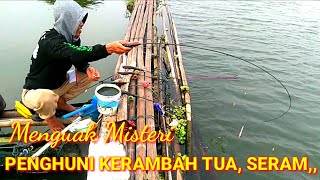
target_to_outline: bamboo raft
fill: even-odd
[[[101,120],[99,121],[97,130],[100,138],[106,137],[106,126],[108,122],[113,122],[127,120],[132,120],[136,122],[138,134],[148,125],[150,131],[156,131],[160,130],[166,134],[171,130],[169,125],[175,118],[174,109],[178,107],[183,109],[182,113],[180,118],[185,119],[187,123],[185,127],[187,131],[185,137],[184,143],[179,143],[177,134],[171,143],[158,141],[154,142],[130,142],[124,145],[128,157],[133,160],[139,157],[145,162],[146,157],[154,159],[158,156],[169,157],[173,160],[179,156],[186,155],[191,155],[192,145],[192,127],[191,104],[188,84],[183,64],[183,60],[174,19],[171,14],[166,2],[159,3],[157,0],[136,0],[130,19],[124,40],[131,42],[136,41],[140,42],[142,45],[135,47],[126,55],[120,55],[114,73],[114,79],[126,83],[119,85],[122,91],[130,92],[127,94],[122,94],[116,115],[111,116],[103,115]],[[185,173],[178,170],[174,172],[172,171],[161,172],[155,171],[142,171],[130,172],[130,180],[136,179],[140,180],[149,179],[147,180],[163,179],[170,180],[175,179],[180,180],[184,179]],[[13,122],[20,122],[22,126],[30,122],[32,126],[46,126],[46,122],[36,122],[30,119],[26,119],[13,110],[8,110],[3,113],[0,122],[0,127],[11,127]],[[142,70],[139,74],[133,73],[133,70],[124,68],[124,66],[132,66]],[[62,122],[69,125],[76,118],[71,118]],[[160,107],[162,112],[155,108],[157,104]],[[88,156],[95,156],[89,153]],[[149,87],[145,87],[146,83]],[[134,98],[130,95],[135,95]]]
[[[116,116],[108,116],[104,115],[102,121],[100,129],[99,136],[104,137],[106,133],[106,126],[108,122],[127,120],[135,120],[139,134],[146,125],[153,131],[159,129],[166,133],[171,130],[169,124],[173,118],[169,116],[170,104],[170,100],[175,105],[179,104],[185,109],[184,116],[187,121],[187,133],[186,142],[183,146],[179,144],[176,137],[171,143],[152,142],[140,142],[134,143],[130,142],[124,145],[128,156],[133,160],[138,157],[145,161],[146,157],[153,159],[159,156],[165,156],[174,159],[181,154],[191,155],[192,132],[190,95],[185,72],[183,65],[183,61],[176,28],[175,23],[169,10],[168,6],[162,3],[162,8],[156,0],[136,0],[134,8],[132,12],[124,40],[131,42],[135,41],[139,41],[143,46],[134,47],[128,54],[119,56],[118,62],[115,69],[114,75],[114,79],[129,83],[119,86],[122,90],[138,96],[134,99],[127,97],[130,95],[122,95],[119,104]],[[136,179],[141,180],[146,179],[150,180],[161,179],[175,179],[180,180],[184,179],[184,174],[179,170],[175,172],[164,172],[150,171],[146,172],[140,171],[130,173],[130,180]],[[133,66],[137,68],[146,70],[138,74],[120,72],[132,72],[123,66]],[[161,116],[155,108],[155,103],[159,103],[166,116]],[[171,85],[174,89],[173,94],[168,96]],[[157,8],[162,12],[161,16],[157,15]],[[149,84],[149,88],[143,87],[143,83]],[[158,23],[163,24],[158,27]],[[167,75],[171,78],[166,79]],[[157,150],[161,147],[160,151]]]

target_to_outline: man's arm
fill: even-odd
[[[112,53],[108,53],[106,48],[105,45],[102,45],[98,44],[91,47],[87,46],[78,46],[67,43],[62,40],[57,40],[56,42],[52,42],[49,46],[51,46],[50,50],[49,54],[56,59],[61,59],[68,60],[81,72],[86,73],[86,69],[90,66],[88,62],[91,62],[99,60],[104,58],[110,55]]]
[[[91,62],[99,60],[104,58],[114,53],[119,54],[127,53],[132,49],[124,46],[125,45],[129,43],[126,41],[116,41],[109,43],[105,45],[98,44],[90,47],[88,46],[76,46],[59,39],[55,42],[51,42],[51,47],[48,53],[52,56],[58,59],[63,59],[71,61],[72,64],[78,69],[84,73],[89,66],[88,62]]]

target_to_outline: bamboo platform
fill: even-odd
[[[114,73],[114,79],[129,83],[120,86],[121,90],[136,96],[133,98],[126,94],[122,94],[116,116],[103,116],[99,132],[99,137],[105,137],[106,133],[106,126],[108,122],[127,120],[132,120],[136,122],[138,134],[147,125],[151,131],[157,130],[161,130],[166,133],[171,130],[169,124],[172,120],[172,116],[170,116],[170,109],[179,104],[185,111],[183,116],[187,121],[187,127],[186,143],[180,145],[175,137],[172,143],[153,142],[141,142],[124,144],[128,156],[133,160],[138,157],[144,160],[147,156],[153,159],[159,156],[165,156],[174,159],[180,154],[191,155],[191,133],[192,126],[190,96],[180,47],[175,23],[167,5],[159,5],[156,0],[136,0],[134,8],[132,12],[124,40],[132,42],[139,41],[142,45],[135,47],[126,55],[120,55]],[[185,173],[178,171],[173,172],[169,171],[163,172],[151,171],[145,172],[143,171],[131,172],[130,179],[136,179],[140,180],[171,179],[183,180]],[[131,66],[146,70],[137,74],[129,73],[124,75],[118,72],[132,72],[133,70],[126,69],[122,66]],[[156,102],[160,106],[165,116],[161,116],[159,111],[155,107]],[[141,84],[150,84],[147,88]]]
[[[112,116],[108,116],[104,115],[98,125],[98,134],[100,138],[106,137],[107,130],[106,126],[108,122],[113,122],[127,120],[135,121],[138,135],[147,125],[150,131],[161,131],[166,134],[171,131],[175,135],[174,139],[171,143],[158,141],[154,142],[130,142],[123,144],[128,156],[134,161],[138,156],[145,162],[146,157],[153,159],[159,156],[164,157],[169,157],[174,161],[178,156],[187,155],[191,155],[192,145],[192,126],[191,103],[188,85],[184,68],[182,55],[179,43],[178,34],[173,17],[165,1],[160,4],[157,0],[136,0],[134,8],[132,12],[124,40],[131,42],[135,41],[139,41],[142,45],[133,48],[128,54],[119,56],[117,64],[114,73],[114,80],[124,82],[128,82],[118,86],[129,94],[122,94],[119,104],[117,113]],[[130,180],[152,180],[161,179],[170,180],[174,179],[179,180],[183,180],[186,173],[179,170],[162,172],[154,171],[142,171],[130,172]],[[0,127],[11,127],[13,122],[19,122],[23,125],[30,123],[34,126],[46,126],[46,122],[36,122],[30,119],[26,119],[13,110],[7,110],[2,116],[0,123]],[[169,124],[176,118],[174,113],[176,107],[183,108],[179,121],[183,119],[187,121],[185,141],[181,143],[175,132],[171,129]],[[140,69],[138,73],[133,73],[134,70],[124,68],[124,66],[132,66]],[[76,118],[71,118],[63,122],[68,125]],[[161,108],[161,112],[156,108],[156,104]],[[88,156],[95,156],[89,152]]]

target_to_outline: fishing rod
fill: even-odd
[[[160,74],[156,76],[147,76],[140,74],[139,75],[140,71],[138,70],[134,70],[139,72],[137,73],[131,72],[118,72],[118,74],[123,75],[127,75],[131,74],[134,76],[131,78],[136,79],[140,76],[151,78],[158,77],[162,76],[167,78],[168,79],[163,79],[159,80],[160,84],[166,83],[169,82],[170,79],[173,79],[172,77],[169,78],[162,74]],[[204,78],[205,79],[218,79],[233,80],[237,80],[240,78],[236,75],[237,76],[205,76],[201,75],[199,76],[193,76],[196,78],[188,78],[188,80],[200,79]],[[152,85],[151,84],[147,82],[143,82],[139,85],[129,85],[129,87],[132,87],[137,86],[135,87],[141,86],[145,88],[149,89],[155,94],[156,92],[150,88],[148,87]],[[181,80],[181,78],[174,78],[174,79]],[[193,81],[189,83],[192,84],[190,83],[195,82],[197,81]],[[160,89],[161,92],[164,92],[162,91],[164,90]],[[131,66],[127,66],[130,67],[131,69]]]
[[[258,68],[263,71],[269,75],[279,83],[285,90],[288,96],[289,100],[289,106],[287,110],[285,112],[278,116],[274,118],[267,120],[263,121],[266,122],[268,122],[273,121],[282,117],[288,113],[291,108],[292,100],[291,101],[291,96],[289,92],[283,83],[277,78],[269,72],[263,68],[245,59],[231,54],[216,50],[202,47],[198,47],[190,45],[184,44],[178,43],[180,44],[173,43],[157,42],[159,43],[153,42],[147,42],[143,43],[137,42],[132,42],[125,46],[128,47],[135,47],[141,45],[151,44],[168,45],[182,46],[192,48],[204,50],[221,54],[232,57],[250,64]]]
[[[136,94],[130,93],[127,91],[122,91],[120,92],[124,95],[133,96],[134,97],[143,99],[148,101],[153,102],[153,100],[145,98],[146,97],[142,97]],[[131,99],[130,97],[129,99]]]
[[[113,77],[113,75],[110,76],[94,84],[86,89],[86,91],[91,88],[97,86],[98,84],[102,84],[103,83],[107,80]]]
[[[218,79],[233,80],[237,80],[240,78],[236,75],[234,76],[226,76],[208,75],[191,75],[193,77],[189,78],[186,79],[190,80],[207,79]],[[178,78],[168,77],[162,73],[161,73],[158,75],[149,76],[143,75],[140,74],[141,71],[145,72],[147,71],[140,70],[136,70],[133,72],[118,72],[118,74],[123,75],[128,75],[132,74],[134,76],[142,76],[146,77],[151,78],[157,77],[161,75],[161,76],[166,78],[169,79],[174,79],[181,80],[181,78]],[[164,79],[163,79],[162,81],[169,81]],[[131,66],[125,66],[128,67],[133,67]]]

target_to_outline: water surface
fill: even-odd
[[[269,122],[263,122],[278,116],[288,109],[289,102],[287,93],[273,78],[259,69],[249,64],[230,57],[207,51],[184,47],[182,49],[187,76],[192,74],[217,75],[237,75],[241,78],[237,81],[217,80],[199,80],[191,83],[192,108],[194,115],[194,122],[199,128],[205,143],[204,147],[209,155],[220,156],[232,156],[236,159],[238,164],[245,168],[247,156],[274,156],[279,157],[308,156],[310,166],[320,167],[319,159],[320,151],[320,124],[319,120],[320,114],[318,106],[320,100],[319,89],[320,85],[319,76],[320,59],[319,38],[319,18],[320,3],[316,1],[260,1],[172,1],[170,6],[175,19],[181,44],[196,46],[221,51],[244,58],[262,67],[281,80],[291,94],[292,106],[288,114],[278,120]],[[286,180],[319,179],[319,175],[309,175],[305,172],[289,172],[253,173],[245,171],[240,176],[232,172],[219,172],[217,179],[245,179],[260,180],[269,179]],[[240,139],[238,135],[242,126],[245,127]],[[203,175],[200,179],[208,179],[208,175]]]

